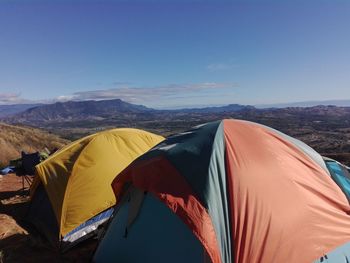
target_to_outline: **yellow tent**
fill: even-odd
[[[163,137],[147,132],[141,130],[125,128],[126,129],[116,129],[100,132],[86,137],[71,143],[40,164],[36,166],[37,175],[31,188],[31,197],[35,196],[38,187],[40,183],[44,186],[58,224],[59,235],[59,239],[85,222],[107,209],[113,206],[116,202],[115,196],[111,187],[111,183],[114,178],[135,159],[163,140]],[[46,211],[40,211],[42,214]]]

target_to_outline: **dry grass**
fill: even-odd
[[[28,127],[16,126],[0,123],[0,165],[4,165],[8,164],[9,160],[19,158],[21,151],[29,152],[42,151],[45,147],[49,149],[60,148],[69,142],[53,134],[37,129]]]

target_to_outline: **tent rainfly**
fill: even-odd
[[[305,144],[273,129],[251,122],[236,120],[223,120],[196,127],[189,131],[170,137],[136,160],[114,179],[112,186],[118,202],[109,226],[94,256],[94,262],[200,262],[226,263],[317,262],[350,262],[350,206],[345,194],[332,179],[321,156]]]
[[[142,130],[122,128],[105,131],[94,134],[73,142],[53,155],[45,161],[36,166],[36,175],[31,190],[31,206],[28,213],[27,218],[41,232],[45,235],[52,244],[61,246],[63,250],[95,233],[98,226],[105,222],[111,215],[116,201],[115,196],[110,186],[113,178],[139,156],[144,153],[163,140],[163,137]]]

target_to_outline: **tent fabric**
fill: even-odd
[[[349,202],[350,202],[350,175],[346,168],[342,165],[336,161],[328,159],[329,160],[325,160],[326,165],[330,172],[332,178],[338,185],[344,193],[346,196]]]
[[[315,162],[321,167],[328,173],[328,170],[321,155],[319,154],[313,149],[309,146],[303,142],[290,136],[283,133],[277,130],[267,126],[255,123],[260,126],[264,129],[272,130],[272,134],[276,133],[286,141],[290,142],[292,144],[300,150]]]
[[[62,241],[62,245],[61,243],[62,250],[66,250],[72,246],[75,242],[77,240],[82,240],[80,239],[84,237],[84,238],[93,233],[97,230],[100,225],[101,225],[109,219],[113,213],[114,209],[110,208],[88,220],[64,236],[63,235]]]
[[[26,221],[31,223],[40,233],[44,235],[52,247],[57,247],[59,243],[59,230],[56,218],[51,204],[43,185],[39,184],[30,202],[30,206],[25,218]]]
[[[350,261],[350,242],[347,243],[337,248],[336,248],[329,253],[326,254],[321,256],[320,258],[313,262],[316,263],[326,263],[330,262],[341,263],[349,263]]]
[[[212,262],[312,262],[336,248],[350,241],[350,207],[345,195],[329,175],[325,165],[318,161],[323,159],[313,150],[302,143],[262,125],[240,120],[224,120],[220,122],[209,123],[186,132],[169,138],[136,160],[114,179],[112,186],[117,198],[121,198],[123,187],[128,184],[153,194],[182,220],[202,244]]]
[[[114,205],[116,201],[114,194],[110,187],[113,178],[135,159],[163,140],[163,137],[147,132],[140,130],[123,128],[105,131],[91,135],[76,141],[70,144],[50,157],[45,161],[36,166],[36,171],[37,175],[31,189],[31,196],[35,195],[36,189],[39,184],[43,184],[49,198],[59,226],[59,232],[60,236],[64,236],[86,221]]]
[[[225,134],[227,146],[227,164],[230,181],[229,183],[232,219],[233,224],[232,235],[234,240],[235,262],[311,262],[336,246],[350,240],[349,205],[344,195],[334,182],[320,166],[302,152],[293,144],[284,140],[268,129],[258,128],[253,124],[231,121],[225,123]],[[248,232],[251,237],[246,237]]]
[[[206,209],[199,201],[184,178],[181,176],[165,158],[159,157],[157,160],[158,169],[148,170],[148,162],[142,163],[137,168],[133,174],[130,174],[134,181],[134,186],[137,188],[142,189],[154,194],[161,200],[176,214],[181,218],[185,224],[189,226],[195,236],[199,239],[211,258],[215,258],[216,262],[220,262],[220,254],[217,248],[217,241],[213,225],[209,215]],[[159,179],[163,177],[166,173],[166,182],[162,183]],[[120,190],[116,190],[115,191],[120,192]]]
[[[1,170],[0,169],[0,174],[2,175],[6,175],[10,173],[14,173],[15,171],[15,167],[13,166],[8,166],[6,167]]]
[[[169,263],[190,262],[202,262],[204,250],[201,244],[191,231],[178,217],[174,216],[170,209],[151,194],[149,192],[145,197],[137,218],[128,230],[127,237],[125,234],[130,206],[132,201],[123,203],[114,216],[104,237],[93,258],[92,262],[101,262],[105,263],[122,262],[132,263],[141,262],[165,262]]]

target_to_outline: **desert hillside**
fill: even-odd
[[[21,151],[30,152],[38,151],[42,150],[46,147],[50,150],[54,148],[59,148],[69,142],[57,136],[41,130],[33,128],[20,126],[16,126],[0,123],[0,166],[7,164],[9,160],[20,157]]]

